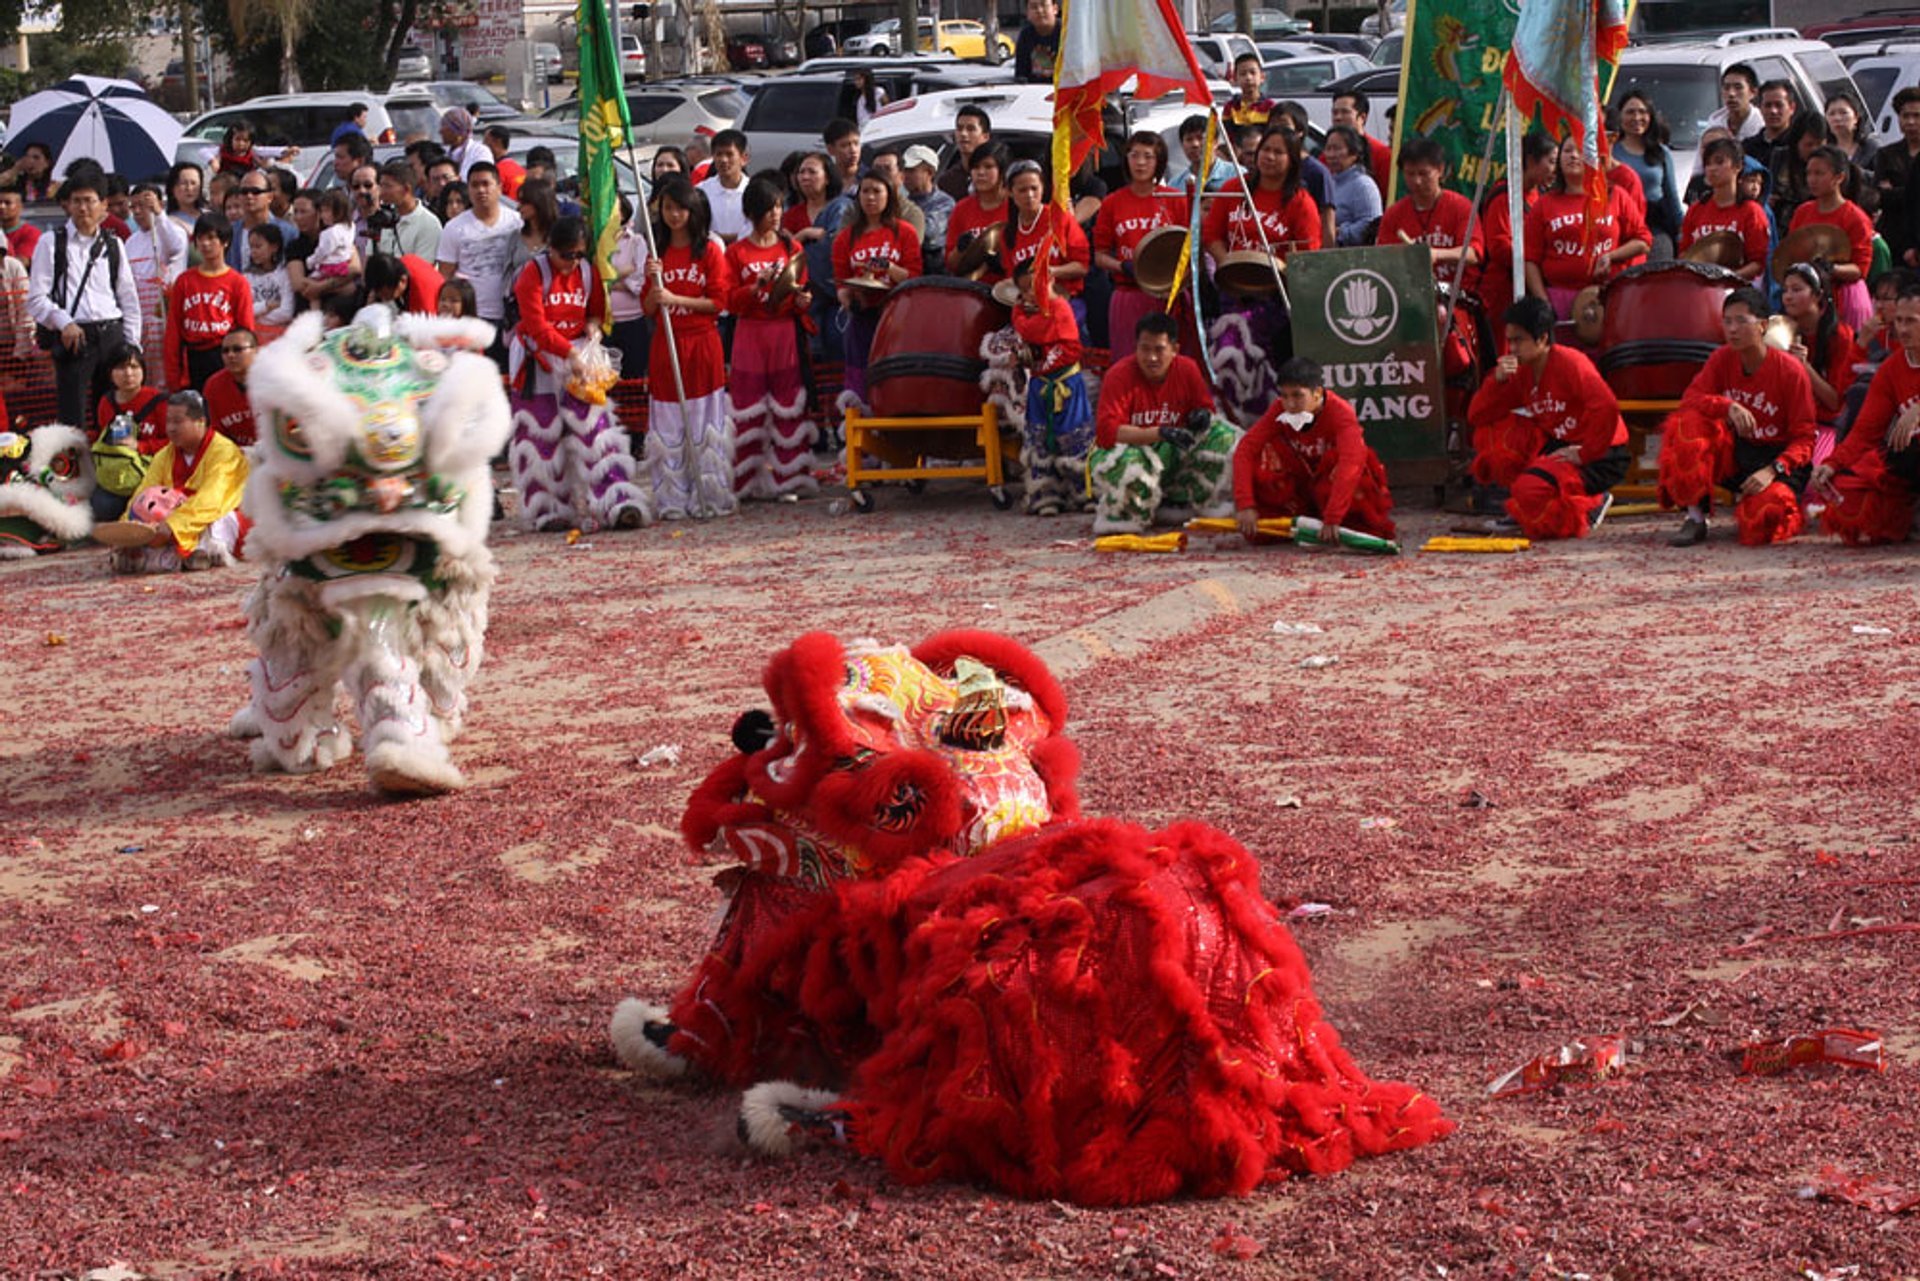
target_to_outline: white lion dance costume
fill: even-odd
[[[90,500],[95,487],[95,470],[85,433],[64,424],[49,424],[24,434],[0,430],[0,560],[23,559],[60,550],[63,546],[89,537],[94,523]]]
[[[342,684],[356,707],[369,774],[376,789],[397,794],[428,794],[457,788],[463,782],[447,751],[466,710],[466,687],[480,665],[494,566],[485,541],[491,510],[488,463],[510,433],[510,414],[496,369],[482,354],[493,332],[485,322],[408,316],[396,320],[383,307],[368,307],[346,328],[323,335],[318,312],[299,318],[280,341],[262,350],[249,380],[260,436],[243,505],[253,524],[247,552],[264,572],[247,605],[249,633],[260,653],[248,666],[253,696],[229,729],[235,737],[254,737],[254,766],[300,773],[327,768],[351,752],[351,738],[336,709],[335,687]]]

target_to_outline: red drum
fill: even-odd
[[[962,416],[979,413],[985,400],[978,380],[988,367],[980,352],[986,337],[1010,324],[1008,308],[994,299],[990,286],[957,277],[932,276],[909,279],[894,289],[878,322],[867,367],[868,397],[876,418]]]
[[[1744,282],[1733,272],[1710,263],[1673,261],[1646,264],[1624,271],[1605,285],[1602,294],[1604,316],[1598,367],[1618,398],[1630,400],[1677,400],[1701,366],[1724,342],[1722,307],[1729,293]]]

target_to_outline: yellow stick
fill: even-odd
[[[1238,532],[1238,522],[1232,518],[1193,518],[1186,523],[1185,529],[1191,533],[1225,534]],[[1291,535],[1293,519],[1286,517],[1260,519],[1256,525],[1259,533],[1277,536]]]
[[[1430,539],[1419,549],[1423,552],[1496,554],[1513,553],[1528,550],[1531,545],[1530,540],[1522,538],[1463,537],[1437,536]]]
[[[1094,544],[1096,552],[1111,553],[1124,552],[1167,553],[1184,551],[1188,540],[1183,530],[1174,530],[1162,534],[1146,535],[1109,535],[1096,538]]]

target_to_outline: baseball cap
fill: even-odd
[[[924,145],[915,145],[906,149],[902,157],[902,170],[924,165],[938,169],[938,156],[932,149]]]

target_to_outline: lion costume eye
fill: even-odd
[[[301,459],[310,459],[313,454],[298,419],[275,412],[272,416],[274,435],[277,443],[284,452]]]

